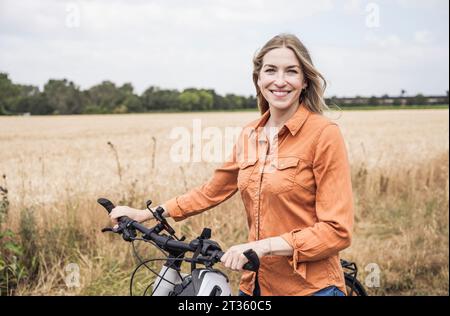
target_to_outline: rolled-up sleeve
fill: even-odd
[[[228,199],[237,192],[237,178],[239,170],[236,154],[236,146],[235,144],[231,155],[224,164],[215,170],[212,176],[207,182],[200,186],[196,187],[184,194],[173,198],[167,201],[163,204],[170,216],[176,221],[180,221],[188,217],[198,214],[216,206]]]
[[[313,162],[313,171],[316,183],[316,210],[317,222],[312,226],[307,228],[294,230],[281,236],[293,247],[294,251],[292,259],[292,263],[296,268],[299,263],[303,262],[320,260],[333,255],[350,246],[352,234],[353,220],[353,201],[350,169],[347,152],[344,140],[338,126],[333,123],[324,127],[317,138]]]

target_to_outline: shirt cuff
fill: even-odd
[[[297,243],[294,237],[294,233],[298,232],[298,230],[295,231],[289,232],[281,235],[281,236],[293,249],[293,256],[288,259],[289,264],[291,265],[295,273],[299,275],[304,279],[306,279],[306,262],[299,262],[300,252],[296,244],[298,244],[298,240]]]
[[[283,234],[281,236],[291,247],[295,249],[293,237],[291,232]]]
[[[169,215],[172,218],[176,221],[181,221],[188,217],[184,215],[183,211],[179,205],[177,201],[178,197],[176,197],[169,200],[164,203],[163,204]]]

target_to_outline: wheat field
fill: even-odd
[[[175,127],[185,127],[189,131],[193,129],[193,120],[200,119],[202,128],[217,127],[222,131],[229,127],[239,127],[259,116],[258,112],[211,112],[207,113],[61,116],[0,117],[0,169],[2,193],[4,218],[0,223],[2,231],[9,229],[14,233],[7,239],[19,248],[15,263],[22,268],[10,282],[6,294],[25,295],[127,295],[129,276],[136,264],[130,246],[118,237],[100,233],[100,229],[109,224],[107,214],[96,202],[98,197],[108,197],[117,204],[143,208],[149,198],[158,204],[207,181],[218,162],[174,162],[169,152],[175,141],[169,137]],[[359,268],[359,279],[367,284],[369,295],[448,295],[449,233],[448,202],[449,112],[445,110],[344,111],[325,114],[339,124],[346,142],[350,160],[355,202],[355,225],[352,245],[340,255],[344,258],[355,261]],[[174,224],[174,228],[189,239],[199,235],[203,227],[211,227],[215,239],[225,248],[247,240],[246,221],[242,203],[237,193],[233,198],[205,213]],[[142,257],[157,255],[148,245],[138,245]],[[240,273],[228,271],[235,293]],[[78,282],[68,285],[67,277],[76,273]],[[149,276],[143,272],[140,279],[144,282]],[[375,271],[380,283],[372,282]],[[9,250],[3,247],[2,255],[7,256]]]

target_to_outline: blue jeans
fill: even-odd
[[[312,295],[314,296],[345,296],[345,294],[339,289],[335,286],[329,286],[329,287],[322,289]]]
[[[329,286],[314,293],[312,296],[345,296],[345,294],[335,286]],[[249,295],[240,290],[239,291],[239,296],[249,297],[252,296],[260,296],[260,289],[258,281],[256,280],[255,284],[255,288],[253,294],[254,295]]]

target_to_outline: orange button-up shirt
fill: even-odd
[[[257,275],[262,295],[309,295],[333,284],[346,293],[343,271],[340,264],[339,252],[350,245],[353,222],[353,202],[350,170],[346,148],[342,135],[338,126],[322,115],[310,112],[302,103],[296,112],[278,132],[278,141],[271,144],[262,130],[270,115],[269,110],[260,118],[245,126],[234,147],[232,156],[220,167],[215,170],[213,176],[204,184],[168,201],[164,205],[171,217],[178,221],[207,210],[221,203],[239,190],[246,210],[249,232],[248,240],[253,241],[278,236],[284,238],[294,249],[292,256],[265,256],[260,258],[261,264]],[[244,270],[239,289],[248,294],[254,293],[256,273]]]

